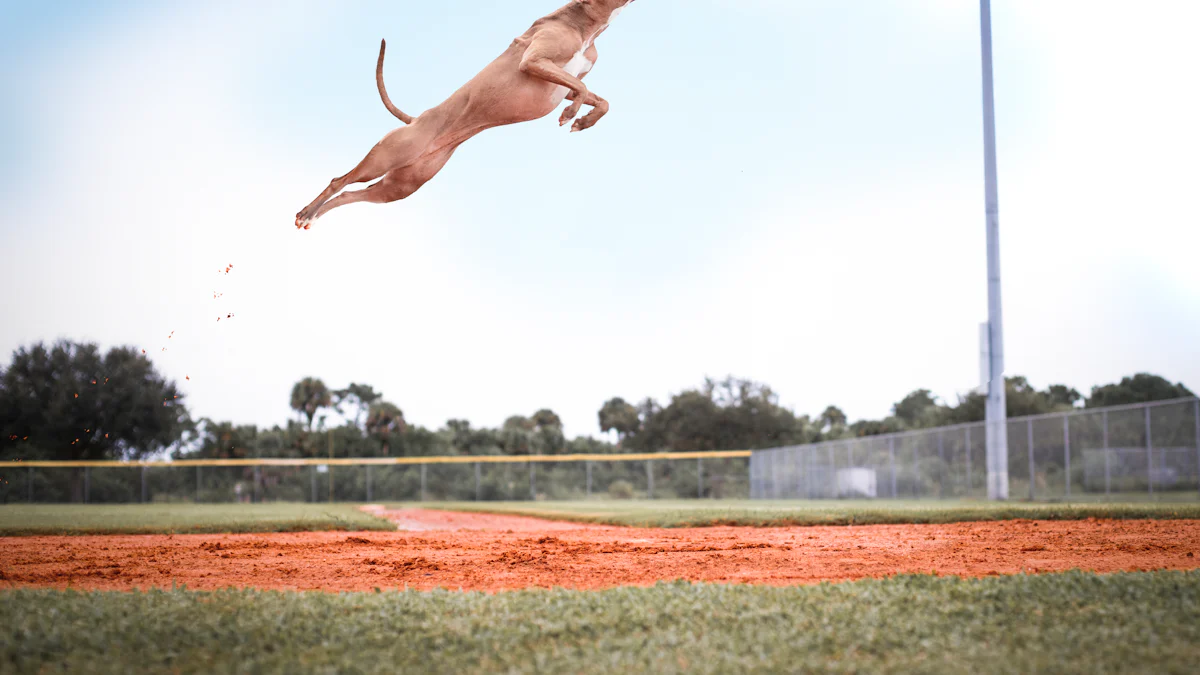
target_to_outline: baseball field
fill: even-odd
[[[1194,503],[1040,504],[590,502],[586,503],[373,505],[331,504],[52,506],[0,506],[0,669],[11,671],[192,672],[279,670],[337,672],[708,672],[751,671],[988,672],[1188,672],[1200,658],[1200,579],[1195,555],[1200,549],[1200,506]]]

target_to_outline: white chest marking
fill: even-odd
[[[582,49],[574,55],[570,61],[564,66],[564,70],[573,77],[580,77],[589,72],[594,67],[594,63],[585,56],[586,51],[591,47],[597,34],[605,29],[623,11],[623,6],[615,9],[611,14],[607,23],[585,41]],[[557,86],[551,96],[552,106],[557,107],[565,99],[569,91],[566,86]]]
[[[592,61],[588,60],[583,49],[573,56],[571,60],[563,67],[566,72],[574,77],[579,77],[589,72],[595,64]],[[556,107],[564,100],[569,91],[567,87],[561,85],[556,87],[551,97],[552,105]]]

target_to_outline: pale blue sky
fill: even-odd
[[[571,434],[596,433],[596,409],[609,396],[658,397],[730,373],[769,382],[798,413],[838,404],[853,418],[880,416],[909,389],[926,387],[949,399],[977,384],[977,324],[986,318],[984,259],[978,4],[972,0],[639,0],[603,35],[589,87],[612,102],[612,113],[586,134],[568,134],[550,119],[488,132],[465,145],[436,179],[404,203],[341,208],[302,234],[291,226],[293,214],[396,124],[377,99],[372,73],[380,37],[389,40],[388,85],[396,104],[415,115],[454,91],[560,0],[393,2],[85,3],[6,5],[0,16],[0,88],[0,190],[9,207],[0,228],[5,296],[0,351],[56,336],[145,346],[164,371],[183,382],[195,414],[262,424],[281,422],[292,382],[312,374],[335,386],[362,380],[382,389],[416,423],[436,427],[452,416],[488,425],[547,406],[561,413]],[[1002,234],[1009,372],[1082,388],[1145,369],[1200,387],[1200,240],[1195,205],[1200,139],[1196,124],[1194,2],[994,1]]]

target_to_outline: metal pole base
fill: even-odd
[[[1009,482],[1008,471],[990,471],[987,476],[988,488],[988,498],[991,500],[1008,500],[1009,496],[1008,486]]]

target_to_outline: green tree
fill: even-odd
[[[129,347],[113,348],[103,355],[96,344],[61,341],[48,348],[43,342],[14,351],[11,364],[0,372],[0,459],[97,460],[130,460],[157,454],[181,442],[193,425],[177,385],[163,377],[140,351]],[[72,473],[67,486],[73,501],[83,500],[83,471]]]
[[[1066,385],[1058,384],[1049,386],[1045,393],[1053,405],[1058,406],[1068,406],[1074,408],[1076,404],[1084,398],[1077,390]]]
[[[818,419],[823,433],[825,434],[827,438],[834,439],[844,436],[847,430],[847,417],[841,409],[835,406],[828,406]]]
[[[619,396],[604,403],[598,414],[600,427],[603,432],[617,431],[619,441],[623,441],[626,437],[640,430],[641,424],[637,409]]]
[[[535,429],[549,429],[556,428],[562,430],[562,423],[560,417],[550,409],[541,409],[534,414],[530,419],[533,424]]]
[[[506,419],[498,433],[499,443],[505,454],[512,455],[522,455],[533,454],[533,432],[536,426],[533,421],[523,415],[513,415]]]
[[[899,432],[904,430],[905,426],[901,420],[894,416],[890,416],[882,420],[861,420],[849,425],[849,434],[855,437],[863,437],[883,435]]]
[[[513,415],[506,419],[502,427],[502,431],[532,431],[537,425],[530,419],[521,415]]]
[[[644,451],[672,450],[681,451],[702,451],[732,449],[755,449],[815,440],[807,417],[798,417],[778,404],[778,396],[766,385],[748,380],[730,377],[719,382],[707,379],[702,389],[690,389],[673,396],[669,405],[662,409],[653,400],[647,399],[639,408],[640,430],[628,439],[630,449]]]
[[[939,406],[936,398],[932,394],[930,390],[924,389],[919,389],[910,393],[893,406],[893,414],[907,426],[914,429],[932,426],[933,416]]]
[[[258,428],[253,425],[236,425],[231,422],[216,422],[205,417],[197,425],[198,430],[197,447],[186,453],[181,450],[174,452],[175,458],[203,459],[240,459],[258,455]],[[273,456],[282,456],[277,451]]]
[[[382,398],[382,393],[375,391],[371,385],[351,383],[347,388],[336,390],[333,394],[338,412],[342,413],[341,406],[346,403],[352,406],[355,414],[353,423],[355,427],[359,427],[363,415],[368,413],[371,406]]]
[[[318,411],[332,405],[332,395],[321,379],[306,377],[294,385],[291,395],[290,404],[291,408],[304,416],[307,422],[307,427],[311,432],[313,425],[313,421]]]
[[[0,373],[0,442],[4,456],[66,460],[135,459],[158,453],[181,440],[192,424],[182,395],[174,383],[158,373],[149,359],[130,346],[114,348],[102,355],[97,344],[60,341],[48,348],[43,342],[14,351],[11,364]]]
[[[494,455],[501,454],[501,443],[498,432],[490,429],[474,429],[469,422],[465,420],[452,419],[447,422],[443,432],[448,438],[449,444],[458,454],[475,455]]]
[[[1196,395],[1181,383],[1174,384],[1160,376],[1147,373],[1138,373],[1131,377],[1125,377],[1118,383],[1093,387],[1091,395],[1085,403],[1088,408],[1141,403],[1191,397]]]
[[[382,401],[371,405],[366,419],[366,429],[368,434],[381,442],[382,451],[385,456],[389,454],[390,444],[393,435],[402,434],[408,428],[402,410],[390,402]]]

